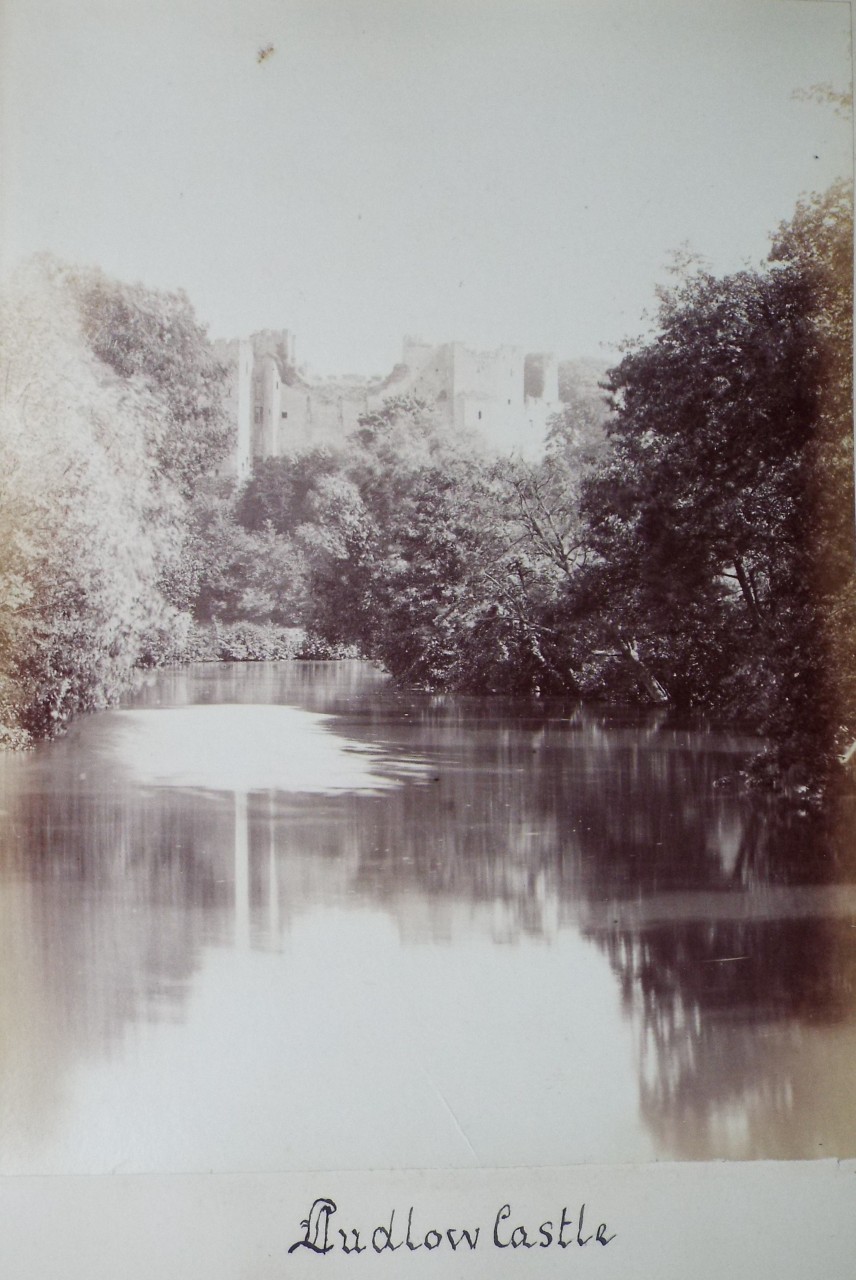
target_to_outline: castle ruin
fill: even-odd
[[[254,459],[292,454],[323,444],[334,444],[358,427],[359,416],[380,408],[391,396],[411,395],[429,401],[449,427],[477,434],[493,451],[537,458],[543,449],[547,419],[560,408],[556,357],[543,353],[526,353],[521,347],[503,346],[488,352],[476,351],[457,341],[438,345],[405,336],[401,361],[385,379],[333,378],[309,381],[297,371],[294,337],[289,331],[263,330],[248,338],[215,343],[215,352],[228,370],[227,392],[229,412],[236,428],[236,446],[227,471],[242,481],[249,476]]]

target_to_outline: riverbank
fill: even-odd
[[[192,621],[182,637],[169,636],[162,645],[151,643],[138,666],[151,667],[206,661],[241,662],[245,661],[316,660],[351,658],[358,656],[353,647],[331,644],[302,627],[243,621],[225,623],[217,621],[204,623]]]
[[[284,627],[271,623],[237,622],[225,623],[217,622],[201,623],[190,620],[185,627],[161,631],[150,636],[135,666],[110,671],[110,680],[82,691],[78,699],[69,698],[71,681],[57,676],[46,698],[54,704],[52,710],[36,720],[31,713],[36,698],[28,680],[17,683],[0,675],[0,750],[24,750],[62,733],[78,714],[114,705],[132,688],[136,671],[188,665],[199,662],[222,663],[315,660],[339,660],[358,656],[352,647],[332,644],[300,627]]]

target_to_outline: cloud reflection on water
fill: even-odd
[[[384,757],[377,747],[343,738],[330,730],[330,717],[289,706],[256,704],[245,706],[226,704],[152,710],[127,710],[108,713],[113,733],[109,749],[111,757],[139,784],[243,793],[268,790],[322,794],[344,792],[376,793],[396,785],[400,778],[383,771]],[[399,763],[397,775],[409,767]],[[417,773],[417,766],[410,765],[408,772]]]

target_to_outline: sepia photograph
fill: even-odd
[[[690,1263],[687,1216],[713,1186],[747,1250],[727,1275],[842,1275],[856,1232],[839,1210],[841,1178],[856,1174],[856,543],[853,402],[853,146],[851,4],[814,0],[1,0],[0,42],[0,1260],[12,1280],[162,1276],[185,1280],[379,1271],[447,1276],[563,1274],[570,1264],[606,1276],[721,1275],[713,1256]],[[824,1237],[795,1245],[775,1227],[803,1185]],[[639,1222],[646,1196],[673,1269],[658,1271]],[[158,1213],[160,1243],[131,1246],[140,1220]],[[86,1266],[68,1258],[92,1207]]]

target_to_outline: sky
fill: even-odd
[[[97,264],[116,278],[187,292],[213,337],[244,336],[260,328],[289,328],[296,334],[298,360],[317,373],[385,374],[399,358],[403,334],[488,348],[504,343],[566,356],[613,357],[618,343],[641,332],[674,251],[688,245],[717,274],[762,262],[775,226],[792,214],[797,198],[852,172],[852,129],[830,106],[793,96],[821,82],[849,91],[851,5],[827,0],[263,0],[0,0],[2,186],[0,236],[4,274],[32,252],[47,250],[70,262]]]

